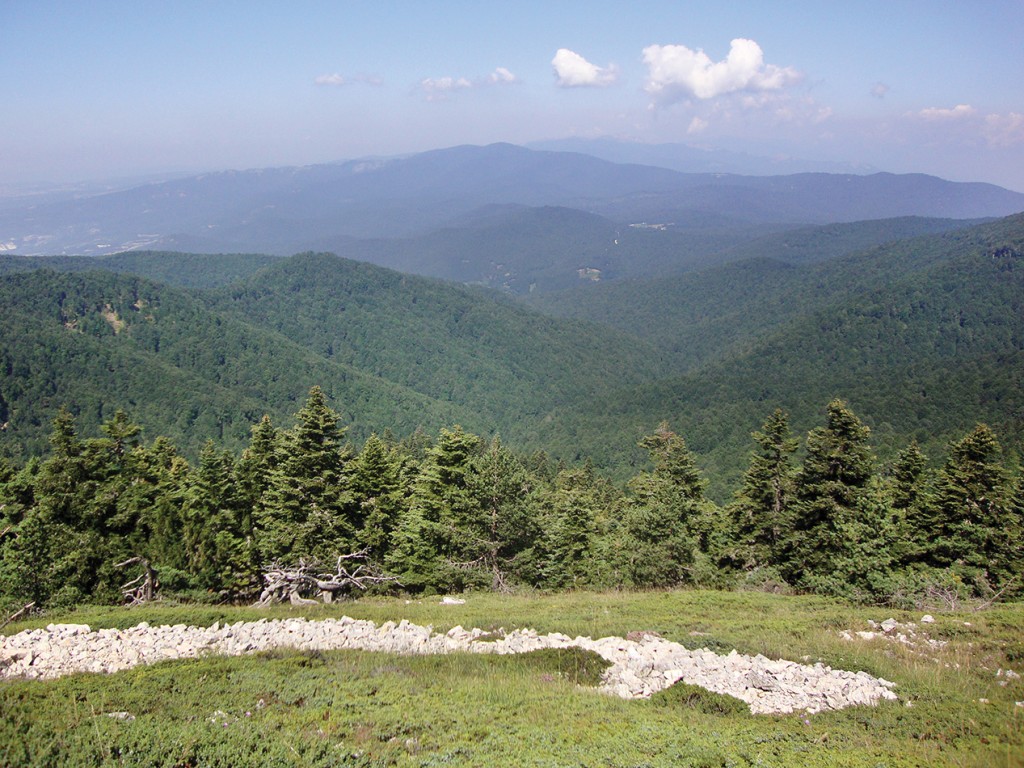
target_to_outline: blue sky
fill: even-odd
[[[1024,191],[1024,0],[841,2],[559,2],[289,2],[63,2],[0,0],[0,184],[77,181],[173,172],[302,164],[411,152],[459,144],[607,136],[653,143],[676,142],[776,156],[855,163],[895,172],[925,172],[957,180],[987,181]]]

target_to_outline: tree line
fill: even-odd
[[[944,461],[936,467],[913,442],[886,466],[873,456],[868,427],[839,399],[827,404],[824,422],[800,441],[791,434],[787,414],[777,409],[754,435],[749,464],[729,504],[717,505],[706,496],[707,483],[683,437],[663,424],[640,442],[651,462],[622,486],[603,477],[588,464],[566,465],[539,453],[523,455],[455,426],[435,435],[373,435],[356,451],[321,389],[315,386],[289,429],[264,418],[252,428],[249,444],[239,456],[208,441],[193,467],[164,436],[144,444],[140,427],[120,411],[102,425],[102,437],[82,439],[72,415],[63,409],[53,422],[49,454],[19,466],[0,461],[0,608],[122,601],[129,585],[146,575],[159,594],[209,601],[250,601],[261,589],[261,575],[269,566],[335,562],[339,555],[362,553],[375,571],[398,579],[381,587],[419,595],[475,590],[699,587],[788,589],[908,607],[932,595],[949,601],[1024,595],[1018,576],[1024,569],[1024,480],[1006,464],[994,431],[982,424],[950,446]]]

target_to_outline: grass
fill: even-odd
[[[680,685],[647,701],[623,701],[593,692],[601,665],[584,653],[542,653],[508,657],[477,656],[405,657],[355,652],[305,653],[282,651],[242,658],[211,658],[164,663],[107,676],[81,674],[50,682],[10,681],[0,683],[0,765],[351,766],[525,765],[548,766],[1024,766],[1024,693],[1021,678],[999,686],[998,668],[1024,671],[1024,605],[1000,606],[981,613],[938,615],[928,634],[948,642],[940,649],[909,648],[884,640],[850,642],[839,638],[837,629],[868,629],[868,619],[914,621],[918,615],[849,606],[833,600],[748,593],[677,591],[640,593],[578,593],[518,596],[468,595],[465,606],[441,606],[437,600],[370,599],[326,607],[257,609],[166,605],[134,609],[91,608],[9,625],[7,633],[58,621],[125,627],[141,622],[205,624],[301,615],[312,619],[344,614],[380,622],[405,618],[444,631],[457,624],[491,629],[525,627],[598,637],[647,630],[690,646],[822,661],[837,667],[865,670],[897,682],[900,702],[809,716],[753,716],[730,699]]]

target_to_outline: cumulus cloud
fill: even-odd
[[[794,69],[765,63],[763,51],[755,41],[742,38],[731,40],[730,52],[723,61],[714,62],[700,49],[694,50],[682,45],[651,45],[643,49],[643,62],[649,67],[645,90],[658,100],[670,102],[690,98],[706,100],[737,92],[755,93],[780,90],[800,79],[800,74]]]
[[[602,87],[610,85],[617,79],[617,70],[612,66],[602,68],[593,64],[577,53],[565,48],[561,48],[556,53],[551,63],[554,68],[557,85],[561,87]]]
[[[961,104],[951,108],[929,108],[923,109],[918,112],[919,117],[928,120],[954,120],[972,117],[976,111],[971,105]]]
[[[346,80],[341,74],[334,73],[332,74],[324,74],[315,78],[314,83],[319,86],[342,86],[348,83]]]

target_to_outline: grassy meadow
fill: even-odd
[[[494,766],[1024,766],[1024,679],[996,675],[999,669],[1024,670],[1024,605],[1003,605],[976,612],[934,613],[936,623],[917,627],[946,646],[905,646],[888,639],[848,641],[838,636],[841,630],[868,630],[870,620],[918,621],[921,614],[851,606],[838,601],[747,592],[672,591],[636,593],[576,593],[509,596],[469,594],[465,605],[440,605],[438,600],[367,599],[330,606],[254,608],[158,604],[140,609],[86,608],[70,613],[39,616],[5,627],[8,634],[54,622],[78,622],[100,627],[127,627],[141,622],[204,625],[262,618],[350,616],[380,622],[405,618],[443,631],[457,624],[491,629],[523,627],[597,637],[647,630],[692,647],[822,662],[840,668],[866,671],[896,682],[900,701],[815,715],[753,716],[730,699],[679,686],[645,701],[624,701],[594,692],[601,666],[583,654],[549,652],[509,657],[476,656],[404,657],[351,651],[316,653],[277,651],[249,657],[213,657],[164,663],[111,675],[80,674],[53,681],[0,681],[0,765],[293,766]]]

